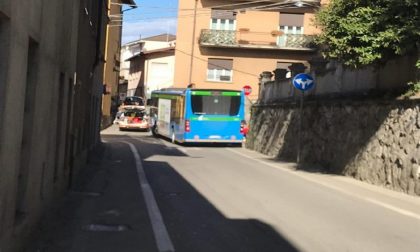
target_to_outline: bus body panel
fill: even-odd
[[[244,106],[245,99],[242,91],[230,90],[201,90],[187,89],[183,92],[160,91],[152,93],[152,97],[158,100],[153,104],[157,107],[156,124],[158,134],[170,138],[178,142],[210,142],[239,143],[243,141],[243,136],[241,132],[241,123],[244,119],[244,115],[245,111]],[[189,131],[185,128],[189,126]]]
[[[185,133],[185,141],[202,141],[227,142],[232,142],[242,141],[243,137],[240,133],[240,123],[241,121],[239,117],[234,121],[219,121],[220,118],[214,117],[216,118],[209,118],[209,120],[191,120],[190,124],[191,132],[189,133]],[[217,120],[210,120],[215,119]]]

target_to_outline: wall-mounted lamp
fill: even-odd
[[[296,3],[295,1],[295,6],[298,7],[303,7],[304,3],[301,1],[297,1]]]

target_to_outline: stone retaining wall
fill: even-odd
[[[382,100],[356,101],[330,100],[305,102],[301,140],[301,161],[299,168],[350,176],[370,183],[387,187],[399,191],[420,195],[420,100],[412,100],[386,101]],[[296,161],[299,117],[296,103],[282,103],[269,105],[257,105],[253,107],[249,134],[245,145],[249,148],[282,160]]]

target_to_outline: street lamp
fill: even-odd
[[[295,1],[295,6],[301,8],[299,7],[303,7],[303,5],[304,5],[302,1],[297,1],[296,3]]]

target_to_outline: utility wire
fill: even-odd
[[[171,18],[183,18],[194,17],[194,15],[192,14],[182,14],[184,15],[172,16],[168,16],[152,17],[136,18],[124,19],[124,21],[128,22],[146,20],[158,19]],[[256,11],[271,10],[278,10],[278,3],[274,4],[266,5],[255,7],[254,7],[247,9],[240,9],[243,10],[252,10]],[[281,9],[284,10],[297,9],[302,7],[298,7],[293,4],[287,3],[288,4],[283,5]],[[210,12],[208,10],[207,12],[203,12],[196,15],[197,16],[209,16]],[[316,7],[316,5],[314,5],[310,7]]]
[[[237,6],[263,2],[267,2],[267,0],[256,0],[258,1],[253,1],[245,3],[237,3],[221,5],[211,6],[211,8],[220,8]],[[135,6],[141,8],[150,8],[165,9],[160,6],[145,6],[134,4],[136,5],[124,4],[112,2],[111,1],[111,5],[130,6]],[[195,9],[193,8],[184,8],[178,10],[189,10],[193,11]],[[196,8],[199,9],[208,9],[206,8]],[[173,9],[171,8],[165,8],[168,9]],[[176,8],[174,7],[174,9],[178,9]]]
[[[190,18],[195,16],[193,15],[181,15],[177,16],[167,16],[153,17],[135,18],[128,19],[124,19],[124,22],[129,22],[147,20],[161,19],[170,18]],[[290,7],[285,7],[281,9],[283,10],[290,10],[299,8],[300,7],[292,6],[288,6]],[[197,17],[201,17],[210,16],[210,14],[206,13],[200,13],[202,14],[197,14]],[[271,9],[263,9],[266,10],[278,10],[275,8]]]
[[[247,6],[260,3],[269,2],[268,0],[257,0],[255,1],[245,2],[220,5],[211,6],[203,8],[197,8],[197,10],[201,10],[216,9],[234,7],[243,6]],[[168,7],[154,6],[131,5],[127,4],[115,3],[110,3],[114,5],[131,6],[138,6],[136,7],[141,8],[148,9],[146,8],[155,9],[165,9],[169,10],[186,11],[194,11],[194,8],[178,8],[174,7],[172,8]],[[245,9],[262,7],[272,5],[293,4],[300,1],[298,0],[284,0],[281,2],[279,2],[265,5],[249,7],[244,8],[228,9],[230,10],[234,10]],[[303,0],[299,2],[301,2],[304,4],[308,2],[318,3],[320,1],[318,0]]]

